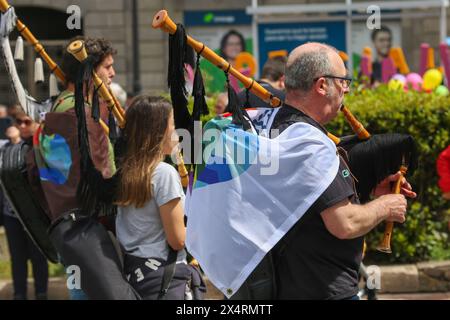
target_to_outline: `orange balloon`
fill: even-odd
[[[240,70],[248,68],[250,71],[249,77],[253,77],[255,75],[256,71],[256,62],[254,58],[250,53],[246,52],[241,52],[236,58],[234,67],[238,70]]]
[[[288,51],[286,50],[278,50],[274,51],[270,51],[268,54],[269,59],[271,59],[275,57],[281,56],[283,57],[287,57],[288,55]]]

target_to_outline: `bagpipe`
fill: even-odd
[[[7,146],[0,151],[0,178],[3,191],[17,217],[32,240],[49,261],[58,263],[58,254],[47,233],[51,223],[44,204],[39,198],[29,182],[31,178],[27,169],[27,158],[31,147],[23,142],[17,145]],[[49,65],[51,70],[58,76],[63,78],[62,72],[48,55],[43,47],[30,31],[16,16],[13,8],[4,0],[0,0],[1,21],[0,28],[1,52],[7,71],[10,75],[12,87],[22,108],[26,114],[35,121],[39,121],[41,113],[49,111],[53,103],[51,98],[43,102],[39,102],[27,93],[19,79],[8,37],[16,26],[23,37],[32,44],[35,49]],[[16,43],[15,57],[23,60],[23,41],[20,37]],[[43,81],[42,61],[36,63],[35,71],[37,80]],[[51,85],[54,92],[56,85]]]
[[[165,9],[155,13],[152,23],[152,27],[169,33],[169,68],[168,81],[174,106],[174,114],[178,127],[189,128],[194,120],[198,121],[205,108],[203,85],[199,68],[199,57],[203,57],[225,72],[228,81],[229,74],[235,77],[243,84],[244,88],[275,108],[280,107],[283,102],[252,79],[245,76],[237,70],[228,62],[202,43],[194,39],[186,34],[183,25],[174,23]],[[371,135],[344,104],[340,109],[355,134],[341,139],[330,133],[326,134],[336,145],[345,149],[348,153],[349,165],[356,179],[356,188],[360,198],[364,202],[369,200],[371,194],[375,187],[389,175],[400,171],[402,175],[392,188],[392,193],[400,193],[400,187],[406,172],[413,173],[417,165],[417,154],[415,142],[411,136],[404,134],[383,134]],[[194,107],[192,117],[187,110],[186,92],[184,86],[184,53],[187,45],[192,47],[197,54],[197,68],[196,73],[197,83],[194,79]],[[236,105],[233,101],[236,94],[228,83],[229,104],[227,110],[233,116],[233,123],[242,125],[246,129],[245,122],[250,119],[245,109]],[[393,222],[387,222],[383,238],[379,247],[380,251],[391,252],[390,245],[393,226]]]

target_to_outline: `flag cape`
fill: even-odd
[[[216,117],[205,125],[203,139],[203,158],[204,164],[197,166],[194,183],[189,191],[185,209],[188,217],[186,242],[188,250],[199,262],[211,282],[228,297],[234,294],[262,259],[287,232],[305,213],[331,183],[337,174],[339,161],[334,143],[320,130],[306,123],[297,123],[291,126],[275,139],[269,139],[241,129],[233,125],[230,118]]]

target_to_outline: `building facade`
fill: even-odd
[[[48,39],[45,33],[53,33],[48,30],[60,30],[67,27],[45,17],[44,10],[53,10],[68,17],[66,10],[71,4],[80,6],[83,21],[81,33],[87,36],[96,37],[103,37],[112,41],[118,53],[115,59],[116,81],[128,91],[132,91],[133,86],[132,21],[131,0],[10,0],[10,4],[17,8],[17,13],[26,12],[30,16],[18,16],[24,23],[30,26],[30,30],[41,40],[44,45],[60,47],[70,38],[70,33],[60,35],[61,39]],[[185,10],[199,10],[244,9],[252,4],[250,0],[138,0],[140,75],[143,92],[157,93],[167,90],[168,35],[162,31],[152,29],[151,25],[154,14],[159,10],[165,8],[175,22],[182,22]],[[420,44],[425,41],[437,50],[439,43],[439,16],[426,13],[430,10],[409,10],[419,16],[396,19],[401,29],[401,45],[412,70],[417,70],[419,63]],[[304,3],[344,3],[344,0],[260,0],[259,5],[295,4]],[[3,71],[0,75],[0,103],[11,103],[12,98],[10,93],[6,89],[9,83]],[[306,15],[297,14],[286,17],[289,21],[302,20]],[[32,65],[28,61],[20,69],[24,76]],[[32,86],[30,75],[23,81]],[[450,19],[448,19],[447,32],[450,33]],[[30,25],[37,26],[39,33],[33,30]],[[327,14],[315,15],[316,18],[325,17]],[[58,50],[54,50],[56,55],[55,60],[58,61]],[[40,25],[49,27],[51,29],[39,28]],[[32,50],[25,52],[33,56]],[[264,18],[271,19],[271,15]],[[419,17],[422,12],[424,16]]]

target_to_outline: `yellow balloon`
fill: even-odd
[[[388,82],[388,86],[389,90],[396,91],[403,90],[404,84],[404,83],[397,79],[392,79]]]
[[[433,90],[437,88],[442,82],[443,76],[442,78],[442,74],[439,70],[435,69],[430,69],[425,72],[423,79],[423,89],[428,90]]]

